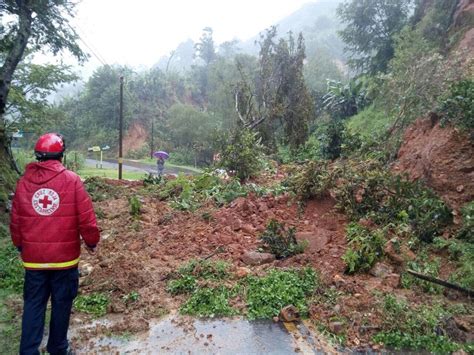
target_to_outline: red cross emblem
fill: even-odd
[[[32,206],[36,213],[43,216],[47,216],[52,214],[59,208],[60,202],[59,194],[55,191],[51,189],[47,188],[43,188],[38,190],[33,194],[32,199]]]
[[[44,196],[42,200],[41,198],[38,202],[44,206],[41,207],[46,208],[48,207],[48,205],[52,204],[52,201],[48,199],[48,196]]]

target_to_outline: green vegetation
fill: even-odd
[[[349,247],[342,258],[347,266],[346,272],[351,273],[370,270],[375,263],[383,254],[383,247],[385,243],[384,233],[383,230],[379,229],[372,231],[354,222],[347,226],[346,236],[347,238]]]
[[[142,207],[142,203],[138,197],[134,195],[129,197],[130,213],[133,216],[131,217],[137,218],[140,216]]]
[[[449,353],[461,349],[460,345],[452,341],[447,336],[435,334],[435,330],[439,327],[441,321],[444,317],[448,316],[448,312],[440,305],[434,304],[427,306],[411,307],[406,302],[397,300],[393,295],[386,295],[382,305],[384,318],[383,319],[383,330],[374,336],[374,341],[382,343],[390,349],[401,350],[408,350],[427,351],[437,353]]]
[[[89,178],[98,177],[107,178],[118,179],[118,169],[106,168],[99,169],[95,168],[88,167],[86,168],[80,168],[77,172],[77,174],[84,178]],[[123,178],[129,180],[139,180],[143,179],[146,174],[145,172],[123,170],[122,175]]]
[[[221,261],[214,262],[203,260],[192,260],[180,268],[174,278],[168,282],[167,291],[173,294],[182,294],[190,296],[180,309],[181,313],[209,317],[235,315],[242,313],[238,309],[231,306],[233,300],[238,298],[242,300],[246,307],[245,313],[250,319],[263,318],[270,318],[279,314],[281,308],[290,304],[296,306],[302,315],[307,315],[307,300],[319,284],[319,278],[312,268],[284,270],[274,269],[268,271],[267,275],[262,277],[249,276],[239,281],[235,280],[235,276],[229,271],[229,264]]]
[[[474,130],[474,80],[470,79],[467,79],[455,82],[451,85],[449,94],[441,100],[439,110],[443,117],[442,122],[450,122],[464,129],[468,132]]]
[[[219,286],[214,288],[205,287],[199,288],[195,291],[184,305],[180,309],[180,313],[185,314],[194,315],[202,317],[229,316],[239,313],[229,305],[229,300],[237,295],[235,291],[224,286]]]
[[[303,316],[307,314],[307,299],[314,291],[319,284],[319,280],[318,276],[314,270],[310,268],[286,270],[270,270],[265,277],[260,277],[249,276],[245,282],[247,311],[247,315],[250,319],[269,318],[277,316],[283,307],[291,304],[295,306]]]
[[[110,301],[108,296],[102,293],[93,293],[88,295],[79,295],[74,301],[74,308],[78,311],[93,315],[97,317],[104,316],[107,312],[107,308]]]
[[[106,200],[116,198],[120,194],[120,190],[116,187],[107,183],[107,182],[102,179],[98,177],[89,177],[84,182],[84,186],[94,202]]]
[[[285,229],[284,223],[280,223],[276,220],[272,219],[267,226],[265,231],[260,236],[264,249],[267,250],[274,255],[278,259],[283,259],[298,254],[303,253],[305,246],[304,244],[298,244],[295,235],[297,230],[293,227]]]
[[[440,265],[440,258],[435,258],[429,261],[428,255],[424,252],[420,252],[417,257],[417,259],[413,261],[409,261],[407,264],[407,268],[420,273],[431,276],[435,277],[439,277]],[[437,294],[441,293],[443,289],[441,286],[422,280],[411,275],[406,273],[403,273],[401,283],[403,288],[411,288],[415,285],[421,287],[423,291],[428,293]]]

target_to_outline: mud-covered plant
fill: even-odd
[[[305,244],[298,244],[295,235],[297,230],[293,227],[286,229],[284,224],[272,219],[267,226],[265,231],[261,234],[260,239],[262,242],[264,248],[274,255],[277,259],[281,259],[304,252]]]
[[[320,282],[317,273],[311,268],[300,269],[280,270],[276,269],[270,270],[265,277],[250,276],[244,281],[246,293],[246,303],[248,311],[247,316],[251,319],[271,318],[278,315],[281,309],[290,304],[295,306],[301,315],[307,314],[308,308],[308,297],[310,297]]]
[[[107,308],[109,304],[110,300],[109,300],[108,296],[102,293],[94,293],[89,295],[81,295],[77,297],[74,301],[74,308],[79,311],[85,313],[92,314],[98,317],[105,315],[107,312]]]
[[[302,200],[307,200],[314,197],[319,198],[328,194],[328,190],[334,185],[334,178],[329,170],[326,162],[316,161],[312,161],[300,168],[295,168],[290,177],[286,182],[290,191],[292,191]]]
[[[416,260],[410,261],[407,264],[408,269],[427,275],[435,277],[438,277],[439,275],[441,264],[439,258],[429,259],[428,255],[424,252],[421,252],[418,256]],[[417,286],[421,288],[424,292],[434,294],[438,294],[442,292],[442,287],[438,285],[422,280],[411,275],[407,273],[402,273],[401,283],[402,287],[407,288],[412,288],[413,286]]]
[[[162,175],[158,175],[158,176],[151,173],[147,174],[143,180],[143,183],[145,187],[147,186],[154,185],[158,185],[162,183],[164,179]]]
[[[131,196],[129,199],[130,210],[130,214],[135,218],[140,217],[142,205],[140,199],[136,196]]]
[[[373,340],[376,342],[383,343],[387,348],[391,349],[408,351],[409,350],[426,351],[436,353],[450,353],[461,348],[461,345],[455,343],[445,336],[437,334],[436,331],[438,328],[438,333],[442,332],[440,325],[442,319],[450,315],[444,308],[437,304],[433,304],[428,307],[426,306],[413,307],[404,301],[397,300],[394,295],[386,295],[381,304],[381,308],[383,315],[382,331],[376,334]]]
[[[98,201],[102,201],[118,197],[120,195],[120,191],[119,187],[108,184],[105,180],[98,177],[88,177],[84,182],[84,186],[94,202]]]
[[[346,265],[346,272],[350,274],[357,272],[362,272],[370,270],[375,263],[383,254],[383,249],[385,241],[384,235],[384,231],[380,229],[376,229],[372,231],[354,222],[348,225],[346,231],[346,237],[348,241],[348,248],[342,258]]]

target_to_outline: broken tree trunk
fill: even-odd
[[[456,290],[465,294],[469,297],[470,297],[474,296],[474,291],[463,287],[459,285],[451,283],[450,282],[427,275],[416,272],[412,270],[407,270],[408,273],[416,277],[424,280],[430,282],[438,284],[442,286]]]

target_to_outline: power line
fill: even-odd
[[[68,27],[75,32],[78,36],[80,41],[89,49],[92,54],[102,65],[107,66],[108,64],[106,60],[102,57],[98,51],[96,52],[92,47],[88,45],[84,38],[78,33],[80,32],[75,29],[68,23]]]

